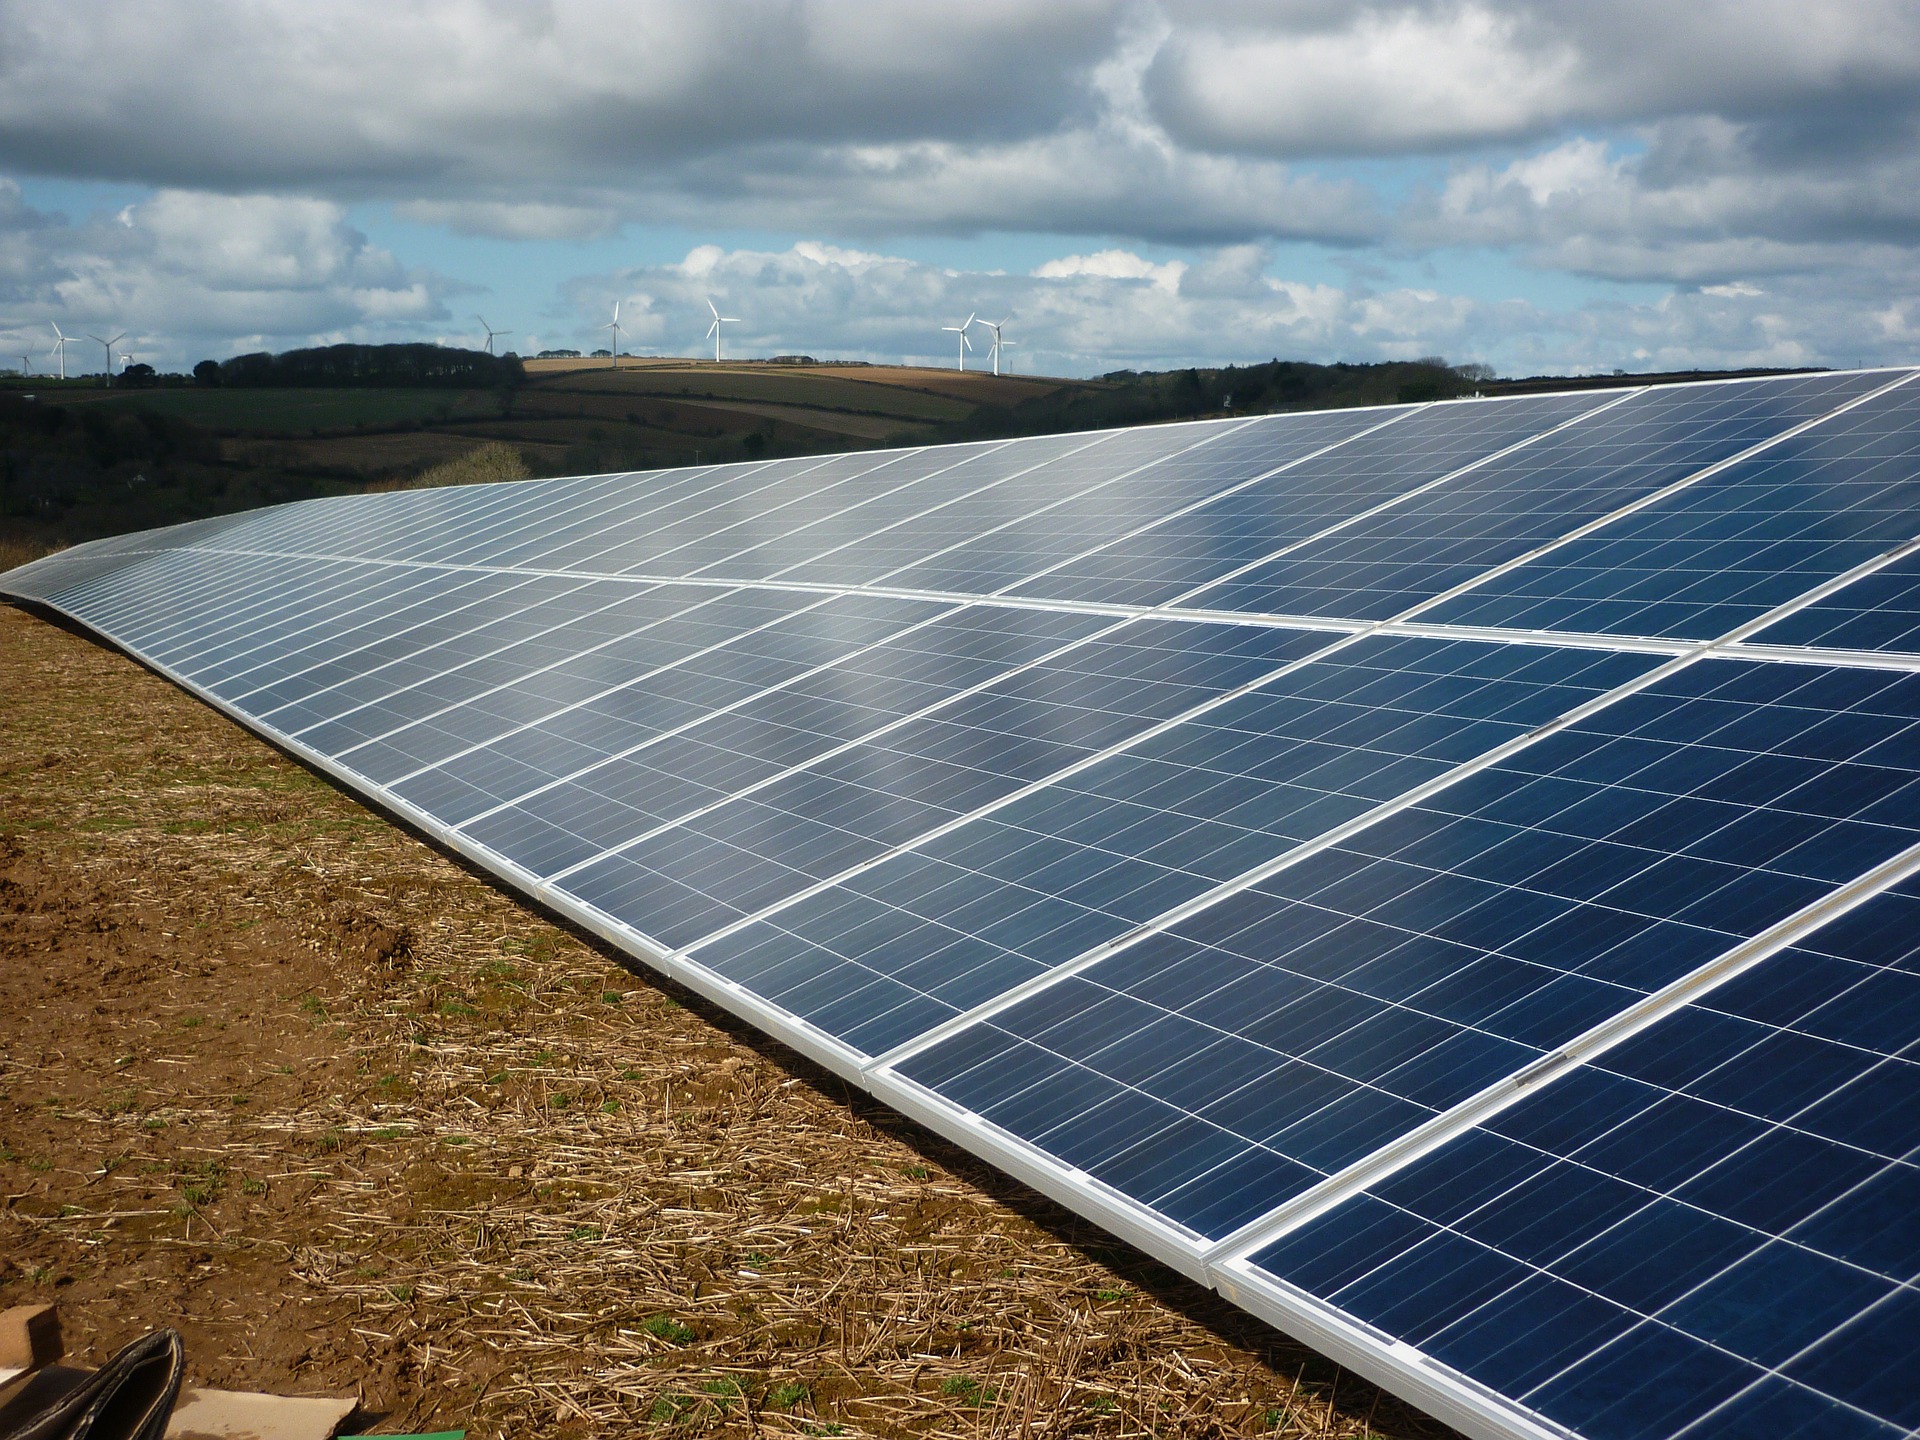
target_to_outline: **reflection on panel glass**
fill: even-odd
[[[858,865],[1243,685],[1326,643],[1322,635],[1271,628],[1138,620],[1020,671],[861,746],[830,757],[622,849],[567,879],[569,891],[676,949]]]
[[[1450,642],[1374,639],[1348,647],[899,856],[695,952],[704,963],[805,1015],[812,1023],[862,1049],[882,1053],[931,1025],[1133,929],[1158,915],[1645,671],[1654,662],[1643,656]],[[830,1004],[806,1001],[829,972],[837,979]]]
[[[1887,382],[1887,376],[1847,374],[1650,390],[1329,537],[1194,597],[1190,603],[1204,607],[1369,619],[1393,617],[1576,529]],[[1460,619],[1463,600],[1429,618]]]
[[[910,1060],[904,1073],[1204,1235],[1223,1235],[1824,895],[1920,838],[1920,676],[1790,665],[1699,662],[1222,901]]]
[[[1909,383],[1858,407],[1493,580],[1435,609],[1426,618],[1448,623],[1712,639],[1915,537],[1920,506],[1920,387]]]
[[[1257,1265],[1594,1440],[1686,1434],[1752,1440],[1789,1436],[1893,1437],[1920,1427],[1920,1295],[1920,996],[1920,887],[1908,885],[1879,897],[1257,1254]]]
[[[1195,589],[1252,566],[1277,552],[1460,469],[1619,399],[1598,392],[1495,402],[1464,401],[1402,412],[1388,423],[1263,479],[1116,540],[1091,553],[1055,566],[1013,587],[1012,593],[1075,600],[1145,604],[1169,604]],[[1376,426],[1394,412],[1365,411]]]
[[[1920,555],[1907,557],[1848,584],[1826,598],[1779,619],[1750,637],[1755,644],[1819,646],[1855,650],[1920,652]]]

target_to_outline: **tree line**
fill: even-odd
[[[217,362],[203,361],[193,369],[196,382],[232,387],[377,387],[491,389],[518,387],[526,376],[519,357],[420,343],[370,345],[345,343],[278,353],[256,352]]]

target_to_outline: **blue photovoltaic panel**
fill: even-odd
[[[1373,422],[1365,431],[1324,454],[1302,460],[1271,476],[1109,543],[1015,585],[1010,593],[1097,602],[1162,605],[1441,477],[1617,400],[1619,396],[1591,392],[1500,402],[1466,402],[1447,406],[1359,412]]]
[[[1240,686],[1247,685],[1326,642],[1318,633],[1148,620],[1130,623],[855,748],[781,777],[776,782],[647,836],[566,877],[567,889],[605,913],[635,926],[645,917],[655,940],[675,950],[908,841]]]
[[[1920,387],[1908,383],[1784,442],[1439,606],[1426,617],[1438,622],[1711,639],[1920,534]]]
[[[1870,1436],[1912,1430],[1907,1301],[1916,1272],[1909,1188],[1914,890],[1875,900],[1687,1008],[1661,991],[1899,855],[1907,876],[1920,817],[1920,704],[1913,566],[1920,386],[1855,403],[1901,377],[1880,371],[1303,414],[302,502],[79,546],[0,577],[0,589],[69,614],[493,870],[1205,1281],[1219,1283],[1477,1436]],[[1614,1034],[1631,1005],[1676,1012],[1499,1115],[1511,1079],[1581,1034]],[[1732,628],[1780,607],[1747,647]],[[1425,1157],[1393,1173],[1416,1126]]]
[[[1117,478],[1043,507],[1015,506],[1013,516],[938,554],[885,574],[888,586],[985,594],[1021,584],[1023,593],[1037,594],[1029,580],[1171,513],[1245,483],[1266,472],[1342,442],[1385,419],[1377,412],[1361,410],[1253,419],[1236,429],[1217,425],[1195,427],[1198,441],[1163,458],[1118,472]],[[1088,462],[1110,464],[1106,446],[1086,453]]]
[[[1546,1053],[1920,839],[1920,674],[1713,661],[1691,665],[909,1059],[903,1074],[1207,1237],[1218,1238]]]
[[[1112,504],[1124,505],[1126,485],[1151,473],[1178,473],[1165,467],[1195,466],[1204,492],[1212,472],[1205,459],[1208,450],[1236,439],[1241,426],[1214,422],[1112,432],[1036,470],[1009,460],[1015,479],[947,500],[878,532],[850,537],[838,550],[799,560],[778,575],[778,579],[837,584],[895,584],[915,567],[928,567],[929,580],[942,578],[936,563],[961,547],[1007,531],[1030,517],[1053,516],[1061,532],[1088,524]],[[1245,460],[1232,465],[1229,451],[1228,475],[1244,473]]]
[[[1906,557],[1849,583],[1828,597],[1773,622],[1750,637],[1755,644],[1825,647],[1874,651],[1920,653],[1920,555]]]
[[[1458,642],[1373,639],[1314,660],[1235,700],[876,866],[834,887],[692,952],[704,964],[777,1000],[843,1040],[876,1054],[1162,913],[1651,668],[1655,657]]]
[[[1343,1205],[1257,1253],[1253,1264],[1594,1440],[1651,1440],[1676,1434],[1722,1440],[1893,1440],[1919,1429],[1920,1270],[1920,886],[1889,891]]]
[[[1400,614],[1535,548],[1886,383],[1890,376],[1849,374],[1651,390],[1370,519],[1191,598],[1196,607],[1382,620]],[[1428,618],[1459,618],[1458,603]]]
[[[475,839],[539,873],[555,873],[797,767],[1029,666],[1114,624],[1080,614],[975,608],[948,611],[745,700],[735,708],[678,733],[639,736],[608,759],[607,716],[636,722],[657,710],[659,700],[644,687],[629,687],[443,764],[394,788],[424,803],[455,785],[470,787],[481,810],[434,798],[435,807]]]

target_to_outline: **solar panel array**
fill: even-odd
[[[1252,1310],[1478,1436],[1901,1436],[1920,1430],[1920,947],[1920,371],[1867,371],[1417,405],[307,502],[83,545],[0,576],[0,591],[62,611],[527,891]]]

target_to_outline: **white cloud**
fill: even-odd
[[[1825,310],[1788,288],[1776,294],[1741,284],[1669,295],[1650,305],[1589,304],[1558,310],[1521,302],[1488,302],[1430,287],[1341,287],[1272,275],[1272,256],[1257,247],[1222,247],[1191,264],[1157,263],[1123,249],[1058,257],[1021,276],[958,271],[885,254],[804,241],[782,252],[697,247],[679,262],[583,280],[570,287],[578,344],[586,347],[615,299],[622,301],[622,326],[634,349],[688,355],[704,353],[708,298],[743,322],[727,334],[728,354],[747,356],[800,352],[823,358],[952,365],[952,337],[941,330],[972,313],[1006,317],[1013,366],[1024,373],[1087,374],[1119,369],[1258,362],[1274,356],[1365,361],[1443,353],[1458,361],[1485,360],[1507,373],[1873,362],[1896,359],[1915,336],[1905,310],[1889,311],[1884,295],[1865,288]]]
[[[1571,123],[1633,124],[1675,115],[1719,114],[1740,121],[1767,114],[1884,108],[1898,96],[1910,112],[1920,71],[1920,11],[1900,0],[1832,0],[1813,7],[1794,0],[1615,0],[1601,7],[1554,0],[1428,0],[1424,3],[1271,4],[1167,1],[1174,34],[1154,58],[1145,89],[1171,132],[1190,146],[1292,157],[1444,150],[1496,140],[1535,140]]]
[[[755,264],[809,300],[793,321],[884,292],[917,312],[974,290],[1022,306],[1064,368],[1288,350],[1317,359],[1442,349],[1467,357],[1598,365],[1685,354],[1746,364],[1765,354],[1851,360],[1856,333],[1912,344],[1899,291],[1920,268],[1920,9],[1908,0],[1615,0],[1606,6],[1530,0],[985,0],[963,6],[892,0],[553,0],[548,3],[241,0],[116,8],[112,24],[69,0],[0,0],[0,163],[18,172],[146,186],[151,195],[120,217],[67,225],[0,186],[0,294],[27,327],[68,309],[123,313],[205,343],[432,333],[456,285],[354,234],[343,206],[378,201],[420,227],[512,243],[598,240],[648,226],[778,236]],[[1583,295],[1619,282],[1670,289],[1669,305],[1504,305],[1452,295],[1447,259],[1477,251],[1529,269],[1511,293],[1552,296],[1552,275],[1580,275]],[[646,274],[634,303],[640,343],[677,344],[673,309],[702,287],[740,284],[743,252],[712,249]],[[902,235],[988,236],[1019,235],[1022,277],[941,276],[888,255]],[[856,351],[907,353],[905,333],[848,313],[837,335]],[[1271,274],[1272,246],[1317,246],[1314,284]],[[534,296],[511,323],[532,332]]]
[[[404,264],[351,227],[336,203],[310,199],[163,191],[118,213],[77,224],[24,207],[14,182],[0,182],[0,299],[13,323],[0,330],[0,354],[46,348],[54,321],[70,332],[126,330],[131,348],[156,364],[175,366],[251,348],[284,348],[332,339],[413,339],[447,315],[444,296],[460,288],[445,279]]]
[[[1129,251],[1111,248],[1093,254],[1068,256],[1048,261],[1033,270],[1033,277],[1043,279],[1060,279],[1084,276],[1112,280],[1147,280],[1162,289],[1175,290],[1188,266],[1179,260],[1156,265]]]

